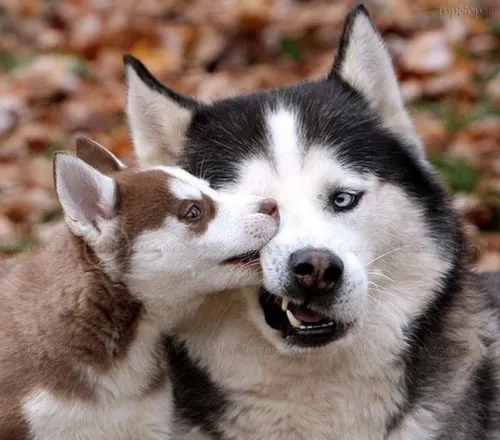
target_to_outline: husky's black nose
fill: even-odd
[[[342,260],[336,255],[328,250],[320,249],[303,249],[293,253],[290,258],[290,268],[296,281],[299,285],[315,291],[320,291],[325,292],[331,290],[342,275],[344,267]]]

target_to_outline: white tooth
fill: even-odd
[[[290,300],[286,298],[282,298],[282,302],[281,307],[283,311],[286,311],[288,307],[289,301]]]
[[[296,318],[290,310],[286,310],[286,314],[291,325],[295,327],[299,327],[301,326],[301,322]]]

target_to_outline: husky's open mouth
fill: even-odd
[[[260,259],[259,250],[254,250],[256,251],[251,251],[243,254],[232,257],[223,261],[221,264],[226,265],[244,265],[247,267],[251,267],[260,268]]]
[[[266,322],[271,328],[281,331],[282,338],[291,344],[306,347],[320,347],[343,337],[351,325],[334,320],[310,309],[306,306],[292,303],[286,298],[282,298],[271,294],[263,289],[260,295],[259,301],[265,317]]]

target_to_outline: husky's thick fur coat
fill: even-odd
[[[331,73],[321,80],[205,104],[179,95],[157,81],[137,59],[125,57],[128,75],[128,114],[137,155],[142,165],[177,163],[196,175],[205,175],[216,188],[276,198],[280,207],[281,227],[277,235],[261,252],[264,281],[263,289],[234,290],[209,297],[203,308],[171,334],[167,345],[172,366],[178,437],[226,440],[491,440],[500,438],[500,381],[498,301],[485,294],[468,268],[466,243],[443,186],[431,168],[404,105],[389,55],[364,6],[357,7],[348,16]]]
[[[70,153],[57,153],[54,162],[55,187],[68,224],[47,248],[2,263],[0,322],[0,440],[165,440],[171,438],[172,391],[167,374],[167,355],[162,335],[201,304],[204,295],[221,289],[257,285],[261,280],[257,256],[259,249],[273,237],[279,228],[275,201],[252,197],[219,194],[202,181],[177,168],[160,166],[138,170],[128,169],[108,151],[83,137],[77,144],[77,157]]]

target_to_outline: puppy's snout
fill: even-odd
[[[313,289],[319,292],[325,291],[329,291],[341,277],[344,269],[343,262],[338,256],[327,250],[315,249],[304,249],[293,253],[290,258],[290,268],[297,284],[308,289]]]
[[[266,214],[276,219],[279,219],[279,210],[277,202],[273,199],[265,199],[260,203],[259,208],[259,213]]]

